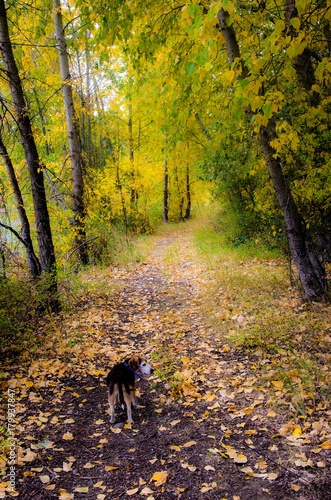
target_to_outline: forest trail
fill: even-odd
[[[115,268],[99,271],[98,287],[87,295],[71,313],[44,323],[39,334],[52,330],[43,347],[43,351],[33,360],[6,366],[6,384],[15,389],[17,419],[16,426],[18,441],[17,489],[21,500],[40,499],[166,499],[266,500],[270,499],[327,500],[331,495],[326,473],[318,475],[315,469],[299,466],[315,437],[312,433],[308,449],[294,426],[289,435],[285,430],[286,418],[273,404],[276,387],[263,385],[257,372],[258,354],[248,354],[227,344],[225,332],[214,326],[203,307],[203,296],[212,289],[212,274],[197,254],[193,244],[190,224],[163,236],[152,236],[149,256],[146,261],[134,264],[129,269]],[[133,411],[134,425],[124,424],[126,416],[124,411],[118,409],[116,425],[110,426],[105,382],[105,376],[114,363],[125,359],[135,353],[147,353],[157,371],[151,378],[138,381],[140,409]],[[7,487],[2,483],[0,498],[10,498]],[[319,453],[321,463],[328,451],[326,445]]]

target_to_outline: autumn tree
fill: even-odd
[[[86,242],[85,217],[84,190],[83,161],[78,126],[78,121],[76,116],[69,65],[69,60],[62,19],[61,5],[60,0],[54,0],[54,20],[57,46],[59,55],[61,75],[63,83],[62,89],[64,100],[66,115],[72,174],[74,224],[76,245],[77,251],[80,257],[80,261],[85,265],[88,261],[88,256]]]
[[[287,235],[293,259],[297,266],[301,282],[307,297],[311,300],[319,301],[328,299],[326,276],[324,268],[319,260],[307,230],[307,225],[298,209],[284,171],[286,158],[277,152],[273,145],[277,142],[277,115],[272,116],[270,109],[265,106],[264,113],[257,129],[257,137],[260,147],[265,159],[278,201],[283,212]],[[231,23],[230,13],[221,8],[218,14],[221,29],[224,36],[229,61],[237,71],[237,77],[240,82],[247,81],[250,74],[250,70],[242,58],[233,23]],[[246,112],[250,120],[260,118],[259,111],[256,115],[249,105]],[[296,64],[302,74],[303,68],[302,55],[298,55]],[[306,71],[310,71],[309,65],[305,65]],[[259,94],[264,95],[262,86]]]
[[[54,296],[57,288],[56,279],[56,262],[51,230],[43,176],[44,166],[40,160],[33,134],[29,112],[13,51],[8,26],[7,13],[4,1],[0,0],[0,48],[5,69],[5,74],[9,85],[20,135],[25,154],[26,161],[29,171],[35,218],[41,270],[46,272],[50,277],[49,289]],[[57,300],[53,297],[52,300],[52,308],[57,309],[58,305]]]

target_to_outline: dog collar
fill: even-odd
[[[122,364],[124,364],[124,366],[128,368],[134,375],[140,379],[142,379],[144,378],[132,369],[127,361],[126,361]]]

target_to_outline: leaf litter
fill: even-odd
[[[154,248],[148,260],[128,269],[114,268],[104,271],[113,285],[99,294],[86,295],[70,313],[51,318],[35,334],[45,338],[42,351],[35,356],[23,352],[18,363],[8,363],[1,389],[14,388],[16,401],[17,462],[17,491],[20,499],[80,499],[157,498],[218,499],[331,499],[330,451],[331,447],[330,408],[324,400],[307,405],[308,415],[302,416],[289,412],[290,391],[280,372],[280,355],[267,357],[258,350],[253,354],[240,345],[236,347],[205,314],[203,298],[214,276],[195,252],[189,231],[182,231],[175,236],[153,237]],[[134,413],[135,425],[125,423],[126,413],[119,410],[116,424],[110,425],[105,382],[105,376],[113,364],[141,351],[149,356],[156,370],[153,376],[137,382],[140,407]],[[225,296],[220,307],[223,316],[242,329],[249,323],[251,314],[238,313]],[[0,498],[10,498],[9,485],[4,476],[0,486]],[[301,382],[298,369],[293,369],[290,379],[299,386]],[[214,300],[220,300],[215,293],[210,302],[211,309]],[[261,365],[266,368],[261,378]],[[285,353],[287,361],[292,355]]]

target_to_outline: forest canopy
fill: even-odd
[[[219,206],[233,215],[229,239],[237,244],[249,240],[290,251],[306,297],[314,301],[329,300],[325,265],[330,256],[331,238],[330,169],[330,141],[331,1],[288,0],[282,4],[273,1],[218,1],[186,2],[135,1],[35,0],[28,2],[0,1],[1,97],[0,172],[0,247],[4,274],[6,265],[16,254],[25,255],[30,274],[35,278],[48,274],[51,296],[56,296],[57,273],[69,260],[82,265],[108,261],[115,232],[150,233],[159,223],[189,219],[196,209],[214,199]],[[52,301],[52,309],[58,309],[57,301]]]

